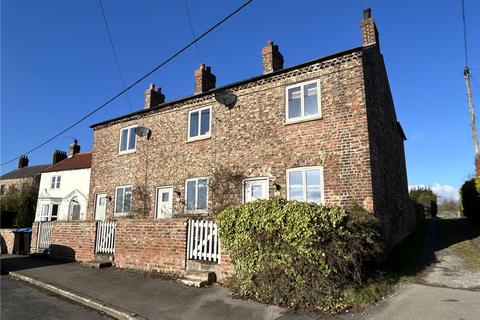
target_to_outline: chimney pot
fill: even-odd
[[[284,61],[283,56],[280,52],[278,46],[273,43],[273,41],[267,41],[266,46],[262,50],[263,73],[266,74],[282,69],[283,69],[283,65]]]
[[[165,95],[161,93],[161,87],[158,87],[155,91],[155,86],[152,82],[152,84],[150,84],[148,89],[145,92],[144,109],[148,109],[164,103],[165,101]]]
[[[205,66],[205,64],[200,64],[199,68],[195,71],[194,75],[195,79],[195,94],[196,94],[208,91],[214,88],[215,88],[216,82],[216,78],[214,74],[212,74],[210,66]]]
[[[29,160],[27,156],[26,155],[22,155],[19,159],[18,165],[18,169],[20,169],[28,166]]]
[[[56,149],[53,153],[52,160],[52,165],[54,165],[59,162],[67,158],[67,155],[65,151],[57,150]]]
[[[75,137],[73,140],[73,143],[69,145],[69,157],[72,157],[76,154],[80,152],[80,145],[78,145],[78,141]]]
[[[365,19],[371,18],[371,8],[367,8],[363,10],[364,18]]]

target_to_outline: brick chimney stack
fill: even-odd
[[[19,159],[18,165],[18,169],[20,169],[28,166],[29,162],[29,160],[27,156],[26,155],[22,155]]]
[[[273,43],[273,41],[268,41],[266,46],[262,50],[263,73],[264,74],[271,73],[278,70],[283,69],[283,65],[284,61],[283,56],[280,52],[278,46]]]
[[[364,17],[360,24],[361,29],[362,33],[362,46],[365,47],[373,45],[379,45],[379,36],[378,31],[376,27],[374,19],[371,16],[371,10],[372,9],[368,8],[363,10],[363,15]]]
[[[74,138],[73,143],[69,145],[69,157],[73,157],[76,154],[80,152],[80,145],[78,145],[78,140]]]
[[[145,94],[144,109],[148,109],[164,103],[165,101],[165,96],[161,91],[161,87],[158,87],[155,91],[155,86],[154,84],[150,84],[149,88],[145,91]]]
[[[52,165],[54,165],[59,162],[67,158],[67,155],[65,151],[57,150],[55,150],[52,157]]]
[[[216,79],[215,75],[211,73],[211,67],[206,67],[205,64],[200,64],[199,68],[195,71],[194,78],[195,76],[195,94],[196,94],[208,91],[214,88],[215,88],[216,83]]]

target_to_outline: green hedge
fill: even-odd
[[[473,179],[467,180],[462,186],[460,190],[461,202],[461,208],[462,214],[466,217],[471,219],[475,221],[480,221],[480,193],[476,187],[476,182],[474,178]]]
[[[330,206],[321,206],[311,203],[305,203],[275,198],[271,200],[263,200],[227,208],[217,218],[222,246],[230,255],[234,266],[235,276],[230,284],[233,291],[244,297],[253,298],[265,303],[320,309],[325,311],[337,311],[345,307],[342,298],[340,287],[354,283],[360,284],[367,272],[368,266],[375,261],[382,249],[380,244],[377,220],[372,215],[357,206],[348,214],[341,208]]]

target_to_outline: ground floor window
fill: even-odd
[[[131,209],[132,193],[132,186],[122,186],[116,188],[115,209],[115,213],[123,214],[127,214],[130,213]]]
[[[186,211],[203,211],[207,209],[207,195],[208,191],[207,184],[208,181],[207,178],[195,178],[191,179],[186,179]]]
[[[56,221],[58,217],[58,213],[59,205],[57,204],[49,203],[45,203],[47,204],[42,204],[40,215],[40,221]]]
[[[246,203],[261,199],[269,199],[269,192],[268,188],[269,184],[268,182],[268,178],[253,178],[251,179],[245,179],[243,182],[243,202]]]
[[[308,202],[313,202],[319,204],[323,203],[323,171],[322,167],[305,167],[301,168],[297,168],[287,169],[287,199]]]

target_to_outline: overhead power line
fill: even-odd
[[[100,110],[112,102],[162,67],[171,61],[186,50],[192,46],[211,32],[217,28],[236,14],[252,2],[255,0],[248,0],[239,7],[215,24],[195,39],[172,55],[160,64],[142,76],[137,80],[102,104],[73,123],[53,136],[44,141],[35,147],[22,154],[22,155],[26,155],[42,147],[63,134]],[[19,159],[21,155],[10,160],[5,162],[0,165],[1,166],[8,164]]]
[[[120,66],[119,60],[117,56],[115,48],[106,16],[105,12],[103,7],[102,0],[99,0],[99,4],[101,9],[103,20],[105,25],[109,40],[113,53],[118,72],[120,76],[121,84],[125,90],[126,86],[122,72]],[[133,112],[132,104],[131,103],[128,93],[125,94],[126,98],[130,111]]]
[[[196,34],[195,34],[191,17],[189,9],[187,2],[187,0],[184,0],[184,2],[188,18],[191,31],[194,40],[196,38]],[[195,43],[195,47],[197,55],[200,64],[202,62],[201,59],[198,43]]]

